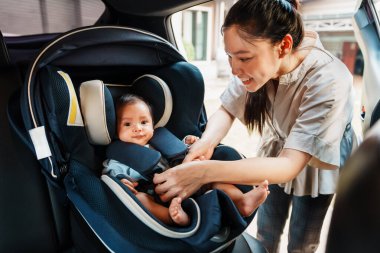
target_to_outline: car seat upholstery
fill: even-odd
[[[99,129],[109,129],[109,125],[114,127],[115,123],[109,124],[109,120],[114,121],[115,119],[114,113],[108,113],[112,116],[107,117],[107,113],[101,113],[101,111],[110,112],[106,108],[111,108],[114,106],[109,106],[99,103],[105,108],[94,109],[93,101],[113,101],[107,98],[111,93],[103,82],[97,80],[93,81],[82,83],[80,90],[81,108],[84,122],[90,123],[88,118],[93,119],[96,114],[98,119],[93,121],[94,126],[86,127],[88,137],[96,136],[96,139],[102,141],[90,140],[93,144],[108,144],[102,140],[109,140],[110,134],[106,133],[104,138],[99,137],[100,133]],[[158,111],[153,109],[154,115],[156,126],[165,125],[172,116],[172,112],[178,110],[178,108],[172,108],[172,99],[171,92],[159,92],[166,89],[167,86],[163,80],[156,76],[151,74],[142,76],[146,79],[143,83],[140,77],[133,81],[123,93],[129,92],[136,93],[136,90],[141,91],[139,95],[145,97],[154,109],[158,108]],[[107,176],[102,176],[102,179],[117,195],[135,215],[141,219],[145,220],[149,219],[149,216],[138,210],[131,209],[131,206],[127,204],[133,202],[133,198],[123,190],[121,183],[116,183]],[[167,236],[177,238],[182,238],[187,237],[195,232],[199,228],[199,224],[195,224],[193,232],[189,231],[184,235],[177,234],[169,230],[165,232],[162,228],[157,230],[154,219],[151,219],[146,225],[157,232],[161,232]],[[223,154],[222,150],[226,151],[229,147],[221,147],[216,150],[215,155],[226,155],[219,159],[241,159],[240,155],[233,158],[228,154]],[[209,220],[220,215],[211,211],[206,213],[202,212],[202,220]],[[182,115],[175,120],[176,125],[181,125],[181,122],[187,113],[182,113]],[[146,95],[150,95],[149,90],[156,90],[154,97],[146,98]],[[159,93],[163,93],[161,99],[157,99]],[[102,97],[94,98],[95,92]],[[212,202],[212,197],[203,204]],[[181,64],[183,69],[187,68],[186,64]],[[237,153],[231,149],[228,153],[232,152],[232,154]],[[86,99],[89,93],[92,99]],[[198,240],[202,241],[202,234],[198,232],[201,236]],[[160,106],[161,101],[165,101],[164,105]],[[96,135],[90,132],[95,129]],[[208,209],[218,210],[218,207]],[[195,222],[197,217],[193,215]],[[231,205],[226,202],[225,206]],[[142,92],[145,87],[145,93]],[[112,85],[108,88],[112,89]],[[120,84],[117,89],[120,89]],[[155,105],[158,101],[158,106]],[[102,123],[107,121],[107,124]]]
[[[372,113],[370,123],[370,127],[372,127],[380,118],[380,100],[379,100],[374,108],[373,112]]]
[[[65,208],[61,206],[57,197],[55,188],[46,184],[45,178],[41,172],[41,168],[34,155],[25,145],[15,130],[15,125],[19,125],[18,129],[23,129],[23,124],[19,104],[19,92],[22,85],[22,73],[10,57],[5,43],[0,33],[0,130],[1,134],[0,151],[0,171],[1,175],[0,184],[0,252],[65,252],[71,249],[71,242],[68,237],[68,218]]]
[[[252,217],[243,219],[237,215],[232,202],[221,191],[214,191],[200,200],[209,205],[214,201],[221,201],[217,205],[231,210],[223,216],[223,221],[229,223],[231,230],[219,231],[220,227],[202,226],[202,231],[190,239],[179,240],[162,235],[151,237],[152,230],[139,219],[128,219],[132,215],[111,189],[99,180],[102,162],[105,157],[105,147],[101,145],[94,145],[87,137],[78,101],[78,87],[80,83],[92,79],[105,80],[113,86],[109,93],[113,98],[125,92],[125,85],[140,81],[146,74],[156,76],[165,81],[172,93],[172,109],[170,115],[166,115],[166,105],[162,105],[164,117],[154,116],[163,124],[169,118],[165,125],[176,137],[181,138],[188,134],[200,135],[205,124],[205,115],[203,105],[203,80],[197,68],[186,62],[170,44],[155,36],[135,29],[114,26],[82,28],[61,36],[46,46],[36,58],[27,74],[21,97],[21,108],[22,118],[25,128],[14,119],[12,125],[18,135],[37,156],[43,173],[48,180],[49,185],[63,190],[70,199],[70,232],[75,246],[82,251],[89,252],[125,251],[138,252],[145,248],[147,252],[157,251],[176,252],[180,249],[184,252],[205,251],[222,243],[214,252],[219,252],[229,246],[250,221]],[[202,222],[219,218],[222,212],[213,210],[201,210]],[[124,192],[130,199],[135,198],[117,181],[113,181],[113,185]],[[204,234],[217,234],[209,244],[204,244]],[[178,228],[179,232],[185,233],[197,225],[196,218],[190,228]],[[190,211],[197,207],[189,202],[185,205]],[[145,247],[147,238],[152,244],[150,250]],[[131,91],[139,93],[139,88],[127,87]],[[147,94],[154,100],[157,92]],[[10,110],[11,115],[18,113]],[[139,228],[138,234],[133,228]],[[112,126],[106,124],[111,130]]]

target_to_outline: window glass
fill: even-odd
[[[373,1],[374,5],[376,14],[377,21],[379,24],[380,20],[380,0],[375,0]]]
[[[198,67],[201,72],[204,79],[205,89],[205,93],[204,102],[207,115],[210,115],[220,107],[219,97],[227,86],[231,75],[231,69],[228,62],[228,57],[224,50],[223,36],[221,32],[221,28],[226,14],[228,10],[236,0],[214,0],[201,5],[195,6],[177,13],[171,17],[171,22],[176,43],[179,50],[189,62]],[[223,139],[223,144],[229,145],[235,147],[246,156],[255,156],[259,141],[258,133],[249,135],[245,127],[241,122],[236,120],[230,130],[227,136]],[[243,139],[247,141],[242,142]]]
[[[377,14],[379,15],[380,9],[380,0],[374,0],[374,4],[376,9]]]
[[[197,6],[196,6],[180,12],[173,15],[172,19],[172,23],[175,35],[175,38],[180,49],[189,61],[205,61],[210,60],[212,52],[211,44],[215,30],[212,26],[213,24],[213,2]]]
[[[53,33],[62,32],[83,26],[92,25],[101,15],[105,9],[103,2],[99,0],[63,0],[59,1],[37,0],[20,0],[16,1],[12,0],[0,0],[0,31],[6,36],[14,36],[47,33]]]

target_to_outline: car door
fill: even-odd
[[[379,34],[380,28],[379,24],[380,0],[364,0],[358,2],[358,9],[354,18],[354,29],[356,37],[363,54],[364,64],[362,100],[362,107],[365,112],[363,116],[363,129],[365,133],[369,129],[372,117],[374,122],[380,116],[378,112],[373,113],[376,106],[379,102],[380,94],[380,72],[378,71],[380,68],[380,59],[379,55],[380,47],[380,41]]]
[[[379,199],[380,193],[380,149],[380,130],[379,111],[380,83],[380,57],[379,20],[380,0],[359,0],[357,7],[357,11],[354,17],[354,23],[355,33],[364,58],[364,67],[362,108],[364,108],[363,118],[364,140],[350,158],[342,170],[330,225],[326,249],[326,253],[339,252],[351,253],[356,252],[379,252],[380,224],[380,203]]]

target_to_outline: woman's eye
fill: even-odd
[[[246,62],[252,59],[253,58],[241,58],[240,61],[242,62]]]

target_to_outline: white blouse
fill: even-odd
[[[312,156],[311,160],[295,179],[281,185],[286,193],[292,193],[297,196],[310,195],[315,198],[320,194],[334,194],[339,174],[339,169],[351,151],[352,145],[352,131],[350,123],[352,119],[354,101],[353,94],[353,77],[343,63],[323,48],[317,33],[307,30],[303,41],[298,50],[306,49],[312,47],[310,52],[299,66],[291,72],[280,77],[276,93],[272,81],[267,82],[267,90],[270,103],[268,108],[269,118],[265,125],[258,155],[266,157],[276,157],[283,148],[293,149],[308,153]],[[221,97],[222,106],[234,116],[244,123],[244,110],[247,91],[238,78],[233,77]],[[326,169],[326,164],[337,169]],[[315,40],[314,46],[310,43]]]

